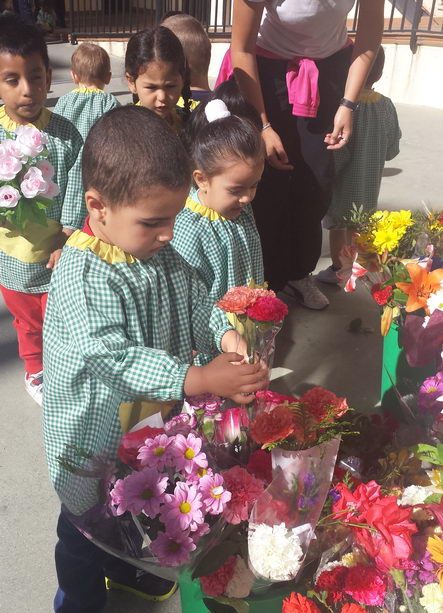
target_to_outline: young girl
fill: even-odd
[[[172,244],[185,260],[199,272],[205,283],[211,298],[216,302],[230,287],[247,284],[252,280],[259,284],[264,282],[263,262],[260,242],[251,205],[264,168],[264,152],[260,133],[253,121],[255,117],[250,108],[233,90],[235,84],[225,84],[216,90],[213,100],[199,107],[192,115],[186,130],[185,138],[193,163],[193,176],[195,184],[184,209],[177,216]]]
[[[137,104],[147,108],[169,123],[176,130],[180,129],[182,121],[189,115],[189,108],[191,95],[186,61],[182,46],[179,40],[171,30],[161,26],[136,33],[132,36],[128,43],[125,59],[125,71],[129,89],[138,100]],[[184,101],[184,108],[180,109],[176,106],[180,96]]]

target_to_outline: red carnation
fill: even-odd
[[[386,590],[386,579],[384,575],[374,567],[361,564],[357,564],[356,566],[349,568],[344,581],[344,591],[355,600],[362,605],[381,607],[384,602]]]
[[[270,453],[264,450],[260,449],[255,451],[250,455],[248,463],[246,467],[249,473],[268,484],[272,481],[272,458]]]
[[[268,413],[264,412],[258,415],[250,427],[250,434],[253,440],[264,447],[272,443],[283,441],[294,432],[294,421],[292,412],[287,405],[280,405]]]
[[[326,570],[319,575],[315,586],[317,590],[328,592],[328,602],[336,603],[343,599],[343,588],[345,581],[346,574],[348,570],[345,566],[337,566],[329,570]]]
[[[320,613],[320,610],[314,602],[301,594],[292,592],[289,597],[284,599],[282,605],[282,613]]]
[[[271,296],[263,296],[258,298],[253,304],[246,309],[247,316],[256,321],[263,322],[280,322],[285,318],[288,313],[288,308],[286,304],[278,298]]]
[[[366,609],[365,609],[354,603],[346,603],[342,608],[340,613],[366,613]]]
[[[390,285],[383,287],[380,284],[376,284],[372,287],[371,292],[372,296],[378,305],[382,306],[386,305],[391,298],[393,293],[393,287]]]
[[[164,430],[161,428],[153,428],[146,426],[137,430],[126,433],[122,438],[118,451],[118,458],[124,463],[135,469],[140,469],[140,462],[137,458],[140,446],[144,445],[146,439],[153,438],[158,435],[164,434]]]
[[[349,409],[346,399],[341,397],[336,396],[333,392],[322,387],[318,386],[309,390],[300,398],[300,402],[304,404],[310,414],[320,423],[328,414],[338,418],[345,414]]]

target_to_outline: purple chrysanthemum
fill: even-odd
[[[443,408],[443,402],[437,400],[439,397],[443,396],[443,377],[441,371],[434,376],[430,377],[425,380],[420,388],[418,395],[418,406],[422,411],[434,413],[439,413]]]
[[[201,452],[202,443],[202,439],[191,433],[186,437],[179,433],[175,438],[174,445],[171,447],[174,458],[175,465],[178,471],[184,470],[188,475],[200,468],[207,468],[208,462],[205,453]]]
[[[143,512],[151,518],[155,518],[158,514],[160,510],[160,506],[164,501],[168,480],[168,476],[162,476],[155,468],[146,468],[140,471],[132,473],[125,478],[117,481],[111,493],[112,503],[117,506],[117,515],[121,515],[127,511],[136,514]]]
[[[151,544],[151,551],[158,559],[162,566],[179,566],[185,563],[189,560],[189,554],[196,549],[196,545],[187,533],[179,533],[172,535],[166,533],[160,532],[155,540]]]
[[[201,495],[196,486],[187,484],[182,482],[178,482],[175,487],[174,494],[165,494],[165,503],[162,509],[161,516],[161,520],[166,526],[167,533],[173,533],[179,530],[184,531],[188,529],[195,531],[199,525],[203,523],[204,519],[202,511],[203,504]]]
[[[224,478],[219,474],[215,474],[211,476],[207,475],[200,479],[199,488],[201,493],[205,511],[213,515],[222,514],[225,504],[231,500],[232,494],[224,488]]]
[[[167,466],[172,466],[172,453],[171,453],[173,438],[168,437],[166,434],[161,434],[151,439],[146,439],[145,444],[141,447],[137,456],[142,466],[149,466],[157,469],[161,471]]]

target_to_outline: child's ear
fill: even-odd
[[[107,205],[104,203],[100,194],[97,190],[92,188],[87,190],[85,194],[85,199],[86,205],[89,215],[94,221],[102,223],[104,222],[106,217]]]
[[[206,176],[201,170],[197,169],[193,171],[193,179],[195,183],[198,187],[200,189],[204,192],[208,189],[209,182],[207,177]]]
[[[136,88],[135,81],[132,76],[127,73],[125,75],[127,82],[129,90],[134,94],[137,94],[137,90]]]
[[[112,75],[112,72],[109,72],[104,80],[104,84],[107,85],[109,85]]]
[[[78,84],[80,80],[79,79],[76,73],[72,70],[70,72],[72,80],[76,85]]]

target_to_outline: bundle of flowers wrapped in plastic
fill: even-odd
[[[225,312],[231,325],[243,336],[247,343],[248,355],[251,362],[259,360],[263,361],[270,365],[274,349],[274,341],[288,312],[288,306],[277,297],[273,291],[254,286],[241,286],[232,288],[217,302],[217,306]]]
[[[378,428],[364,428],[364,421],[372,423],[367,417],[359,421],[363,431],[345,443],[329,496],[318,525],[316,546],[320,556],[320,562],[283,604],[282,612],[341,613],[360,613],[367,611],[382,613],[437,613],[443,611],[443,447],[441,434],[436,428],[422,430],[409,428],[408,436],[416,441],[408,447],[399,447],[403,436],[399,422],[394,430],[391,421],[378,420]],[[422,401],[432,411],[436,420],[442,406],[437,397],[440,391],[433,383],[433,391],[426,391],[426,384],[421,391]],[[369,460],[357,456],[365,449],[365,440],[370,438],[375,431],[383,445],[371,444],[372,456]]]
[[[0,143],[0,217],[20,230],[24,228],[27,222],[33,222],[45,225],[46,219],[45,210],[51,206],[53,198],[59,194],[58,186],[52,181],[54,174],[54,167],[47,161],[48,153],[46,146],[48,142],[47,136],[32,126],[19,126],[15,132],[15,139],[7,138]]]
[[[299,398],[281,395],[271,391],[259,392],[253,410],[248,412],[244,407],[223,408],[221,400],[213,397],[188,398],[186,409],[205,441],[205,449],[215,464],[222,467],[220,471],[231,497],[224,509],[222,516],[226,524],[208,548],[202,550],[191,567],[193,578],[199,578],[204,594],[227,604],[226,599],[247,597],[252,590],[295,579],[300,572],[329,489],[339,445],[339,433],[346,428],[346,422],[340,423],[340,418],[349,410],[345,400],[322,388],[314,388]]]
[[[443,215],[427,211],[413,213],[407,210],[393,211],[380,210],[372,214],[363,213],[355,209],[349,223],[355,233],[353,245],[343,249],[341,254],[342,268],[338,273],[346,292],[355,291],[357,279],[362,279],[369,287],[374,301],[382,308],[381,331],[383,335],[387,334],[394,319],[398,318],[402,309],[407,313],[422,311],[429,316],[443,301],[443,292],[441,284],[443,280],[443,271],[440,259],[443,241]]]

